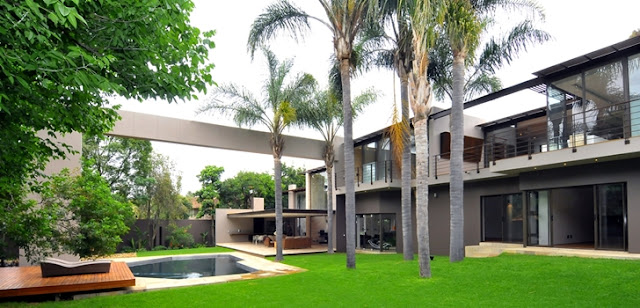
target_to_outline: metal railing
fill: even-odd
[[[533,154],[570,148],[576,153],[581,146],[612,140],[625,139],[625,143],[629,144],[629,137],[640,136],[640,99],[632,102],[625,102],[598,108],[592,102],[565,109],[561,115],[541,116],[538,121],[531,119],[488,133],[482,146],[464,148],[465,156],[463,168],[465,172],[476,172],[495,164],[498,160],[526,155],[531,160]],[[450,153],[431,155],[433,163],[430,164],[430,170],[436,179],[439,175],[449,174],[450,166],[448,157]],[[479,150],[482,154],[480,158],[469,156],[476,155]]]

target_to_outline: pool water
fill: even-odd
[[[140,277],[158,278],[181,279],[185,279],[248,273],[256,270],[251,269],[236,262],[240,259],[226,255],[221,256],[209,256],[201,257],[195,256],[179,257],[179,256],[142,261],[130,262],[128,265],[135,277]]]

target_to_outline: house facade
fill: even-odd
[[[536,72],[533,79],[465,103],[465,108],[491,108],[491,102],[501,100],[517,106],[532,103],[543,106],[491,122],[465,115],[464,182],[464,231],[465,245],[477,245],[481,242],[501,242],[537,246],[616,250],[640,253],[640,37],[635,37]],[[355,140],[356,183],[356,245],[358,249],[403,251],[400,203],[400,171],[391,154],[392,146],[382,130]],[[434,254],[449,254],[449,110],[433,110],[429,120],[429,211],[430,245]],[[340,159],[335,166],[335,234],[337,251],[346,251],[343,165]],[[417,249],[415,229],[412,235]]]

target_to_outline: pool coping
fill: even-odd
[[[140,277],[136,277],[136,285],[128,289],[133,292],[139,292],[172,288],[211,284],[271,277],[301,272],[307,270],[301,268],[271,261],[266,259],[240,252],[224,252],[220,253],[190,254],[171,255],[148,257],[117,258],[111,260],[129,263],[140,262],[177,257],[187,259],[191,257],[196,258],[200,258],[208,256],[228,255],[237,258],[240,265],[254,269],[256,270],[250,273],[234,274],[230,275],[203,277],[187,279],[152,278]]]

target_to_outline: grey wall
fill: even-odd
[[[206,239],[208,245],[212,245],[214,236],[212,233],[212,220],[173,220],[175,221],[159,220],[158,229],[156,240],[151,247],[154,247],[160,245],[166,246],[171,231],[169,227],[169,223],[173,222],[180,227],[191,226],[188,231],[193,237],[196,244],[205,244],[200,233],[208,232]],[[131,240],[133,237],[137,241],[143,234],[147,234],[145,238],[148,239],[149,225],[152,221],[146,219],[136,220],[134,225],[126,235],[122,236],[122,243],[119,244],[117,248],[119,252],[124,246],[131,246]]]
[[[464,189],[464,240],[465,246],[470,245],[477,245],[481,240],[481,197],[504,194],[519,193],[518,178],[507,178],[501,179],[477,182],[466,182]],[[440,186],[430,187],[429,198],[429,219],[430,247],[433,255],[448,255],[449,251],[450,221],[449,204],[449,189],[448,185],[438,185]]]

